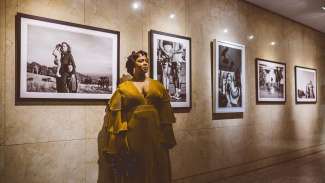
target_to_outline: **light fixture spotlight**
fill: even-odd
[[[138,2],[134,2],[132,5],[133,9],[137,9],[141,6],[140,5]]]
[[[224,33],[228,33],[228,29],[224,29],[223,31]]]
[[[325,6],[324,4],[321,8],[321,9],[325,11]]]
[[[273,41],[274,42],[272,42],[269,44],[273,46],[277,43]]]
[[[250,40],[254,39],[254,35],[251,35],[247,38]]]
[[[170,14],[169,17],[170,19],[174,19],[175,18],[175,14]]]

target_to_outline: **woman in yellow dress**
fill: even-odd
[[[176,143],[172,127],[172,123],[176,121],[171,107],[169,95],[164,87],[159,81],[153,80],[146,76],[149,70],[149,65],[147,53],[142,51],[134,52],[128,57],[126,65],[127,71],[132,75],[132,79],[121,83],[113,95],[106,109],[107,117],[106,129],[108,133],[108,140],[103,150],[111,160],[111,167],[115,173],[111,181],[113,183],[171,183],[171,174],[169,154],[169,150],[176,145]]]

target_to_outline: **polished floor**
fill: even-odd
[[[325,152],[323,151],[294,160],[286,162],[267,168],[261,169],[257,171],[237,176],[220,181],[217,183],[325,183]]]

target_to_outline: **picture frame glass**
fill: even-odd
[[[222,41],[214,40],[213,45],[213,109],[213,113],[227,113],[244,112],[245,100],[244,95],[245,97],[245,46],[240,44]]]
[[[19,89],[18,93],[19,99],[52,100],[54,99],[59,101],[70,100],[105,100],[110,99],[117,86],[119,62],[119,32],[113,31],[87,26],[27,15],[18,14],[16,18],[19,29],[19,38],[18,42],[20,50],[18,50],[19,54],[18,67],[19,81],[18,85]]]
[[[296,102],[299,103],[316,103],[317,101],[317,73],[316,69],[312,69],[296,66],[295,69],[295,73],[296,85],[295,89],[296,97]]]
[[[151,50],[150,49],[151,57],[151,65],[152,77],[157,80],[161,82],[166,89],[170,97],[172,108],[191,108],[191,45],[190,38],[151,30],[150,32]]]
[[[256,88],[257,102],[268,103],[284,103],[286,100],[286,65],[283,63],[276,62],[262,59],[256,59]]]

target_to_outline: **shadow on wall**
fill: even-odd
[[[108,133],[106,128],[105,127],[108,120],[107,119],[107,115],[106,113],[103,120],[103,124],[102,128],[99,133],[98,136],[97,141],[98,139],[98,156],[99,154],[98,165],[99,169],[98,170],[98,178],[97,183],[108,183],[111,179],[112,181],[113,173],[109,167],[109,165],[106,157],[102,150],[107,143],[108,137]]]

